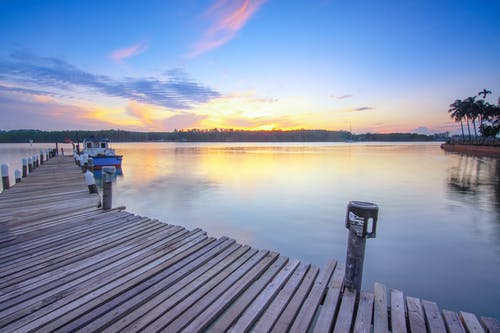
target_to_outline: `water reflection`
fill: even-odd
[[[449,194],[452,199],[463,202],[467,204],[473,204],[485,209],[495,209],[500,215],[500,160],[491,158],[462,155],[455,155],[457,160],[449,170],[448,183]]]

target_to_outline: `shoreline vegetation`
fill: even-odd
[[[375,141],[398,142],[411,141],[415,142],[438,141],[445,141],[450,138],[448,132],[429,135],[413,133],[376,133],[354,134],[348,131],[314,130],[299,129],[295,130],[245,130],[223,129],[203,129],[175,130],[171,132],[142,132],[118,130],[107,130],[91,131],[81,130],[47,131],[27,129],[0,131],[0,143],[23,143],[31,141],[41,143],[66,142],[78,142],[88,137],[104,137],[109,139],[113,142],[368,142]]]

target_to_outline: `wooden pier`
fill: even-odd
[[[105,210],[98,208],[99,195],[89,193],[81,172],[70,157],[57,157],[47,161],[19,183],[0,194],[0,332],[139,332],[372,332],[500,332],[500,323],[495,319],[476,316],[470,313],[440,310],[436,303],[405,296],[398,290],[388,290],[384,285],[376,283],[371,291],[356,293],[343,288],[344,266],[332,259],[322,269],[271,251],[254,249],[226,237],[217,239],[210,237],[201,229],[189,230],[145,217],[134,215],[122,209]]]

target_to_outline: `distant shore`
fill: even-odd
[[[500,146],[475,145],[473,144],[461,144],[443,143],[441,146],[442,149],[448,152],[452,152],[468,154],[483,156],[500,158]]]
[[[205,129],[175,130],[171,132],[140,132],[117,130],[86,131],[80,130],[54,131],[46,131],[26,129],[22,130],[0,131],[0,143],[20,143],[32,141],[40,143],[69,142],[81,142],[85,137],[108,138],[112,143],[121,142],[372,142],[376,141],[389,142],[411,142],[444,141],[448,139],[448,133],[443,133],[428,135],[413,133],[373,133],[355,134],[347,131],[317,130],[300,129],[296,130],[246,130],[224,129]]]

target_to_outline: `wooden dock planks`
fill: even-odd
[[[200,229],[189,230],[132,214],[120,209],[105,211],[98,208],[99,198],[87,190],[81,172],[70,157],[60,157],[49,160],[22,181],[0,195],[0,331],[5,332],[139,332],[308,332],[499,332],[500,325],[495,318],[481,317],[465,312],[440,311],[435,303],[403,295],[401,291],[392,289],[388,298],[385,285],[374,283],[373,292],[358,293],[343,289],[345,266],[332,260],[321,269],[295,259],[284,257],[277,253],[243,246],[226,237],[216,239],[209,237]]]

